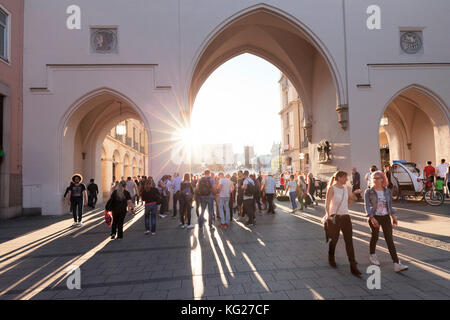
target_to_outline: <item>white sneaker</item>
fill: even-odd
[[[145,233],[145,235],[148,235],[150,232],[148,229]]]
[[[187,229],[191,229],[195,227],[193,224],[191,224],[187,226]]]
[[[157,233],[153,232],[150,234],[154,235]]]
[[[78,222],[78,226],[81,227],[83,226],[82,222]]]
[[[373,265],[380,266],[380,263],[376,255],[377,254],[371,254],[369,257],[370,263]]]
[[[166,215],[162,214],[160,214],[158,215],[162,218],[166,218]]]
[[[400,272],[408,269],[408,266],[404,265],[399,261],[399,263],[394,263],[394,271],[396,272]]]
[[[182,227],[180,228],[184,229],[188,226],[185,224],[184,224],[180,226]]]
[[[75,221],[72,225],[72,227],[77,227],[78,225],[77,221],[76,223]]]

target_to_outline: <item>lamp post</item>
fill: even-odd
[[[299,155],[300,163],[300,173],[301,175],[303,170],[302,166],[302,162],[305,156],[305,155],[304,153],[300,153]]]

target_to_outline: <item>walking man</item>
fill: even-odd
[[[233,184],[230,179],[224,177],[224,173],[222,171],[219,175],[219,183],[218,187],[219,197],[218,205],[221,218],[221,224],[217,227],[222,228],[228,228],[228,222],[230,219],[230,208],[229,204],[230,200],[230,195],[233,190]]]
[[[85,207],[87,204],[87,197],[86,188],[84,184],[82,184],[82,176],[76,173],[72,178],[73,184],[70,185],[68,195],[69,201],[68,203],[71,209],[73,215],[74,221],[73,227],[82,227],[82,219],[83,203]]]
[[[214,179],[210,175],[210,170],[205,170],[204,175],[199,181],[197,185],[197,190],[198,188],[197,194],[200,199],[201,211],[199,218],[199,227],[201,231],[204,223],[204,213],[208,205],[208,220],[211,231],[214,229],[213,223],[214,205],[214,192],[213,188],[214,184]]]
[[[177,216],[177,203],[180,203],[180,191],[182,180],[178,173],[174,173],[174,174],[173,178],[171,182],[171,186],[173,197],[173,213],[172,218],[176,218]]]
[[[96,185],[93,178],[92,180],[91,178],[90,183],[87,188],[88,194],[88,206],[92,207],[90,208],[95,208],[96,202],[97,204],[99,190],[97,184]]]
[[[269,172],[268,176],[264,179],[262,187],[263,190],[265,190],[266,201],[268,202],[268,213],[275,214],[274,205],[273,200],[274,202],[275,189],[276,183],[272,172]]]
[[[254,181],[250,178],[249,177],[249,171],[244,171],[243,192],[244,190],[243,199],[243,206],[244,216],[245,214],[249,217],[248,218],[247,226],[250,227],[254,226],[255,205],[254,200],[254,196],[256,187]]]

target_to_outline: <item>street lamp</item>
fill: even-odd
[[[303,170],[302,167],[302,160],[304,159],[305,155],[304,153],[300,153],[299,155],[300,163],[300,173],[301,175]]]

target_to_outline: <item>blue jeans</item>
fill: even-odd
[[[204,213],[206,209],[206,206],[208,206],[209,219],[209,223],[210,227],[212,224],[214,209],[214,196],[210,195],[211,196],[200,196],[201,212],[199,218],[199,227],[201,228],[203,227],[204,219]]]
[[[150,217],[151,214],[151,232],[155,232],[156,230],[156,222],[157,208],[157,204],[146,204],[145,207],[145,225],[146,231],[149,231],[150,229],[149,223]]]
[[[297,209],[296,198],[296,191],[292,191],[294,192],[290,192],[289,195],[291,201],[292,207],[293,210]]]
[[[222,224],[227,224],[230,219],[230,207],[229,205],[230,197],[219,197],[219,203],[218,203],[221,220]],[[225,215],[224,212],[224,207],[225,209]]]

